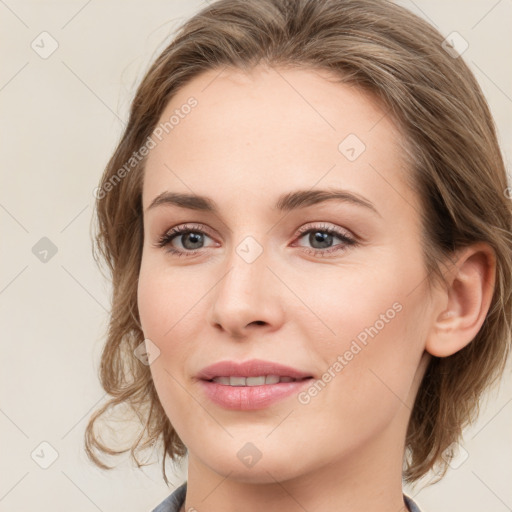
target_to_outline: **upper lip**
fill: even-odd
[[[312,375],[291,367],[265,360],[254,359],[245,362],[229,361],[221,361],[208,366],[202,369],[197,376],[201,380],[210,380],[217,377],[227,377],[231,376],[238,377],[253,377],[271,375],[276,375],[282,377],[290,377],[296,379],[301,379],[313,376]]]

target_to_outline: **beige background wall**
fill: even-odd
[[[132,468],[127,460],[112,472],[101,472],[87,461],[82,449],[83,433],[90,410],[105,400],[97,379],[98,360],[107,316],[109,286],[101,276],[91,256],[90,226],[94,188],[119,136],[136,85],[151,62],[179,24],[205,4],[200,0],[135,1],[95,0],[64,1],[4,0],[0,2],[0,57],[1,159],[0,218],[2,233],[0,279],[0,312],[2,324],[0,395],[1,468],[0,479],[0,511],[98,511],[148,512],[170,493],[161,478],[159,463],[140,471]],[[465,434],[468,457],[439,484],[423,490],[409,490],[426,512],[470,511],[512,511],[512,380],[509,372],[500,389],[483,409],[480,421]],[[400,3],[434,23],[445,36],[457,30],[470,45],[464,55],[485,91],[497,123],[508,164],[512,155],[512,0],[404,0]],[[175,485],[182,482],[186,474],[182,471],[173,476],[171,467],[168,472]]]

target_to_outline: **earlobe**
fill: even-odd
[[[471,342],[482,327],[490,306],[494,290],[496,270],[496,260],[494,251],[488,244],[478,243],[461,250],[456,263],[446,274],[447,288],[440,294],[437,309],[425,348],[432,355],[438,357],[447,357],[459,351]]]

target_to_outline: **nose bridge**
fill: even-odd
[[[226,330],[239,335],[247,327],[251,324],[259,325],[263,322],[274,326],[280,322],[280,318],[283,312],[280,304],[276,297],[274,286],[278,284],[271,281],[275,278],[267,267],[269,263],[269,251],[255,237],[247,236],[232,247],[225,261],[226,273],[217,286],[212,308],[212,322],[221,326]]]

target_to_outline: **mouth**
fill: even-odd
[[[197,376],[198,379],[232,386],[257,386],[269,384],[274,384],[297,381],[313,377],[311,373],[270,361],[255,359],[243,362],[228,360],[220,361],[202,369]]]
[[[201,384],[202,391],[211,402],[225,409],[243,411],[263,409],[269,407],[298,393],[308,385],[308,381],[315,378],[310,373],[292,367],[269,361],[254,359],[243,362],[229,360],[221,361],[202,369],[196,377]]]
[[[248,377],[238,376],[219,376],[208,380],[204,379],[200,380],[202,391],[211,402],[225,409],[242,411],[259,410],[264,409],[290,397],[296,395],[309,385],[308,382],[314,377],[294,378],[287,376],[265,375]]]
[[[287,383],[301,381],[314,378],[311,376],[300,378],[295,378],[290,376],[268,375],[263,375],[261,376],[253,376],[249,377],[237,376],[220,376],[207,380],[207,382],[212,382],[226,386],[241,387],[248,387],[269,385],[273,385],[281,383]]]

